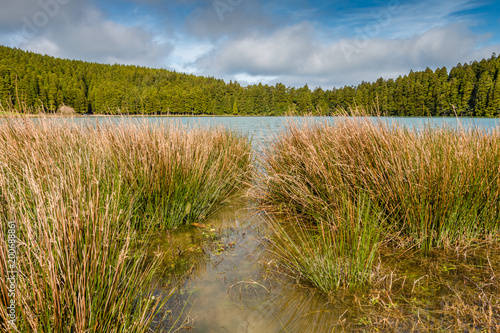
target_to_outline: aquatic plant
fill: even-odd
[[[260,176],[260,184],[255,191],[261,206],[271,217],[269,223],[277,239],[278,252],[290,263],[290,256],[299,261],[292,265],[293,270],[317,286],[320,276],[306,277],[303,259],[310,265],[335,267],[342,254],[352,268],[360,262],[374,262],[350,256],[354,253],[365,256],[375,250],[381,240],[397,248],[417,247],[426,250],[438,247],[464,247],[475,241],[498,239],[500,215],[500,132],[498,128],[488,131],[472,128],[433,128],[429,126],[416,130],[370,118],[338,117],[334,125],[313,120],[301,125],[289,123],[285,131],[277,137],[268,151],[263,153],[263,171]],[[356,251],[357,242],[339,242],[346,234],[358,232],[355,226],[343,221],[360,218],[361,235],[371,235],[364,251]],[[356,282],[342,273],[344,282],[331,285],[351,284]],[[346,270],[332,270],[330,279],[340,279],[337,275]],[[296,230],[306,230],[322,237],[304,237],[305,233]],[[364,277],[371,267],[359,265]],[[358,208],[348,213],[350,206]],[[328,252],[332,257],[325,262]],[[362,212],[368,209],[374,212]]]
[[[137,249],[137,240],[151,228],[171,227],[207,216],[248,177],[250,144],[244,137],[222,129],[189,129],[179,126],[158,127],[144,123],[80,123],[42,118],[38,119],[6,119],[0,123],[0,319],[4,330],[9,319],[8,304],[15,298],[17,309],[16,327],[21,332],[147,332],[160,311],[168,296],[152,294],[152,279],[158,259],[146,259],[146,250]],[[15,293],[9,294],[9,233],[14,233],[17,240]]]
[[[285,223],[272,218],[268,219],[269,224],[272,234],[270,241],[272,245],[272,252],[280,259],[282,268],[293,278],[298,278],[308,282],[321,291],[327,293],[341,288],[352,289],[362,287],[371,281],[374,275],[373,267],[378,256],[377,252],[381,239],[380,222],[381,216],[365,197],[353,202],[345,200],[340,214],[335,220],[323,219],[318,219],[316,224],[312,225],[303,222],[297,217]]]

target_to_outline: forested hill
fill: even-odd
[[[301,88],[285,87],[282,83],[271,86],[261,84],[245,87],[235,82],[226,83],[221,79],[184,74],[166,70],[124,65],[109,65],[70,60],[65,60],[0,46],[0,103],[3,110],[14,109],[25,112],[42,109],[46,112],[55,112],[63,105],[71,107],[78,113],[123,114],[182,114],[197,115],[202,114],[281,115],[286,113],[305,114],[333,114],[339,107],[358,106],[377,107],[379,113],[388,115],[411,116],[428,115],[432,116],[453,114],[479,116],[498,116],[500,112],[500,58],[494,54],[490,59],[459,64],[448,72],[446,68],[416,72],[394,79],[379,79],[373,83],[364,82],[358,85],[329,90],[318,88],[311,91],[307,85]]]

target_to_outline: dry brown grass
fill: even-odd
[[[498,127],[488,132],[478,129],[424,127],[417,131],[367,118],[337,117],[334,125],[317,122],[314,118],[302,125],[290,123],[285,132],[275,139],[269,150],[263,152],[263,171],[254,192],[263,210],[268,216],[271,249],[280,259],[277,270],[319,290],[333,299],[350,287],[353,307],[339,330],[384,330],[395,331],[464,329],[495,330],[498,326],[498,282],[484,281],[473,287],[466,280],[472,276],[465,273],[458,277],[461,283],[456,283],[437,268],[415,275],[411,270],[396,268],[393,262],[384,259],[384,252],[396,253],[398,261],[430,256],[436,249],[462,255],[474,247],[498,244],[500,227],[500,131]],[[448,289],[437,297],[428,296],[429,289],[417,288],[425,281],[432,288]]]
[[[7,221],[15,222],[18,241],[17,264],[17,327],[20,332],[146,332],[165,299],[151,297],[152,281],[156,260],[145,262],[146,250],[136,249],[135,242],[141,235],[136,231],[159,227],[169,228],[207,216],[248,177],[250,145],[246,139],[225,130],[189,130],[179,126],[157,127],[146,124],[91,123],[87,125],[43,119],[9,119],[0,123],[0,313],[2,327],[6,330],[7,306],[10,299],[6,279],[9,270],[7,264]]]
[[[443,246],[466,246],[472,240],[494,238],[498,236],[500,216],[500,132],[498,127],[489,132],[480,129],[424,128],[420,131],[408,129],[398,125],[390,125],[373,119],[340,117],[335,120],[335,125],[313,122],[304,125],[290,124],[285,133],[280,135],[263,158],[265,171],[260,189],[257,194],[263,207],[269,212],[278,212],[315,222],[328,221],[334,226],[341,217],[345,199],[354,200],[364,195],[371,203],[384,211],[395,236],[401,237],[400,243],[409,243],[425,249]]]

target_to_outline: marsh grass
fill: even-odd
[[[271,272],[274,276],[269,280],[279,285],[277,294],[273,294],[271,302],[266,304],[265,313],[272,312],[266,316],[282,325],[283,331],[304,332],[409,332],[417,331],[448,332],[497,332],[500,328],[500,264],[499,258],[500,252],[498,247],[489,248],[481,247],[457,254],[455,250],[437,249],[425,254],[421,253],[410,256],[402,256],[397,253],[387,253],[381,247],[383,270],[372,275],[369,287],[350,289],[340,288],[326,294],[303,283],[294,283],[295,278],[286,278],[277,261],[267,264],[273,257],[266,259],[266,267],[274,266]]]
[[[159,259],[146,260],[147,249],[137,249],[137,240],[153,228],[172,228],[207,216],[248,177],[250,144],[245,138],[223,129],[205,130],[173,126],[157,127],[143,123],[127,124],[99,123],[83,124],[42,119],[6,119],[0,123],[0,278],[0,321],[6,330],[8,296],[7,283],[7,221],[15,221],[18,241],[17,266],[17,329],[21,332],[147,332],[169,295],[153,298],[151,282]]]
[[[173,127],[148,129],[129,125],[120,135],[110,138],[111,144],[118,147],[115,151],[114,160],[124,171],[130,188],[135,192],[140,193],[139,211],[152,222],[166,228],[172,228],[182,224],[189,224],[209,216],[217,209],[217,205],[239,189],[248,179],[251,168],[251,146],[249,141],[244,137],[222,128],[197,128],[190,130],[179,125]],[[132,144],[128,136],[132,136]]]
[[[400,125],[384,123],[376,119],[353,117],[337,117],[334,125],[311,120],[301,125],[289,123],[285,131],[276,138],[268,151],[263,153],[263,171],[260,176],[260,183],[255,192],[262,209],[270,214],[269,223],[274,232],[276,248],[289,269],[312,283],[327,292],[341,285],[358,285],[358,276],[367,276],[380,243],[402,251],[412,248],[428,251],[434,248],[465,248],[475,242],[498,240],[500,216],[500,132],[498,128],[488,131],[472,128],[435,128],[428,126],[418,130],[406,128]],[[347,269],[337,269],[339,260],[345,260],[345,264],[357,274],[346,274]],[[325,272],[310,275],[306,271]],[[325,276],[332,281],[325,284]],[[349,220],[359,221],[353,224]]]
[[[319,290],[327,294],[340,288],[353,289],[362,287],[372,280],[374,273],[374,265],[377,258],[377,251],[380,243],[381,235],[379,218],[381,217],[368,201],[363,198],[356,202],[345,201],[342,210],[343,215],[337,217],[336,221],[331,221],[324,219],[318,220],[316,225],[304,223],[298,218],[292,219],[285,223],[280,223],[271,218],[267,220],[273,235],[270,239],[273,251],[281,261],[286,271],[292,277],[310,283]]]

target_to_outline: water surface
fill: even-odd
[[[145,121],[158,124],[167,123],[180,123],[191,127],[200,126],[207,126],[211,127],[222,126],[235,130],[252,137],[255,143],[268,143],[274,135],[279,134],[285,127],[288,122],[302,123],[303,122],[321,122],[334,123],[337,117],[265,117],[261,116],[215,117],[206,116],[202,117],[176,117],[154,116],[143,117],[137,116],[109,117],[95,116],[73,117],[74,121],[81,122],[95,121],[102,122],[112,121],[117,123],[130,121],[135,122],[140,122]],[[458,118],[448,117],[444,118],[418,117],[368,117],[368,119],[389,123],[395,123],[403,125],[410,128],[421,128],[427,125],[436,126],[448,126],[454,128],[461,126],[467,128],[471,128],[475,127],[485,129],[492,129],[500,124],[499,118],[474,118],[468,117]]]

